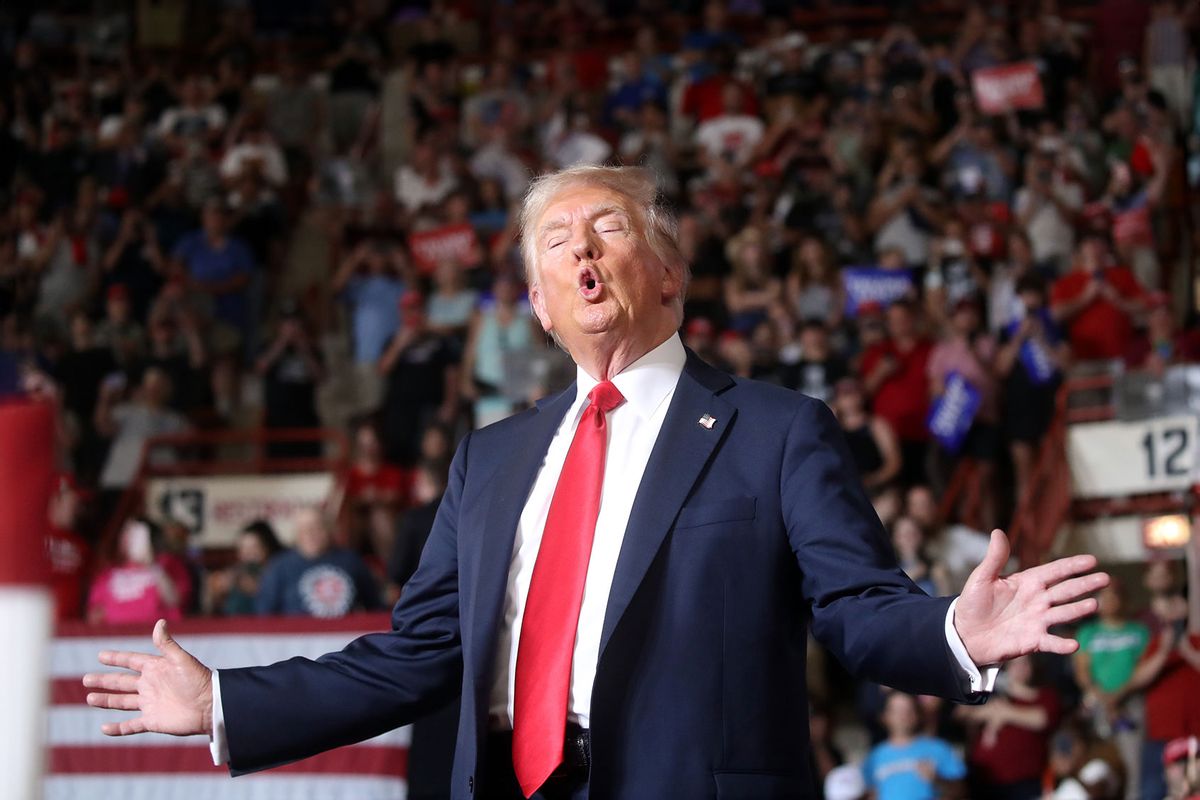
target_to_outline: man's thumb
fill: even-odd
[[[156,623],[152,635],[152,640],[157,649],[166,656],[172,651],[182,650],[169,633],[167,622],[165,619],[159,619]]]
[[[1010,545],[1007,537],[999,528],[992,531],[987,551],[984,558],[976,569],[975,574],[981,579],[991,581],[999,577],[1010,557]]]

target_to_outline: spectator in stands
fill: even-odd
[[[151,314],[148,322],[149,336],[149,351],[142,366],[161,369],[170,379],[172,386],[171,406],[182,413],[204,416],[211,403],[211,389],[209,385],[208,360],[207,348],[194,312],[189,309],[172,310],[160,305]]]
[[[1079,360],[1104,360],[1120,358],[1133,333],[1134,324],[1143,307],[1143,289],[1126,266],[1110,266],[1108,248],[1103,238],[1095,233],[1084,237],[1077,248],[1073,271],[1061,278],[1054,284],[1051,294],[1051,309],[1056,321],[1065,326],[1073,357]]]
[[[352,345],[360,396],[359,407],[364,410],[376,410],[382,395],[382,385],[374,366],[399,327],[400,319],[399,303],[407,288],[407,258],[402,248],[382,238],[370,237],[361,241],[342,261],[330,284],[332,292],[341,296],[347,304]]]
[[[190,234],[179,241],[171,255],[187,280],[189,289],[208,298],[212,305],[212,313],[216,320],[228,326],[238,333],[243,347],[249,346],[251,321],[253,317],[248,290],[256,269],[252,254],[243,241],[230,235],[228,209],[220,198],[211,198],[203,205],[203,228]]]
[[[916,698],[903,692],[893,691],[887,696],[882,719],[888,738],[872,749],[863,764],[863,774],[876,800],[906,800],[932,797],[963,798],[963,783],[966,776],[966,767],[946,741],[917,733],[922,724],[921,711]]]
[[[848,764],[834,768],[825,776],[823,787],[825,800],[866,800],[869,796],[868,788],[864,780],[860,766]]]
[[[161,557],[161,532],[148,520],[133,518],[124,523],[117,543],[118,551],[114,565],[102,570],[93,581],[88,598],[88,620],[93,623],[117,624],[132,623],[149,624],[161,618],[178,621],[182,615],[180,601],[180,581],[186,580],[186,572],[173,574]]]
[[[114,373],[104,380],[100,388],[100,398],[94,413],[94,425],[101,436],[111,437],[112,441],[99,481],[101,488],[112,491],[123,490],[133,482],[142,459],[142,452],[147,440],[154,436],[184,432],[189,426],[184,418],[168,406],[172,389],[169,378],[161,369],[150,368],[143,371],[141,383],[130,400],[122,401],[125,389],[124,376],[120,373]],[[174,454],[170,447],[152,449],[147,456],[149,463],[162,465],[174,461]]]
[[[931,350],[928,363],[929,395],[935,402],[945,393],[947,381],[956,374],[978,393],[979,404],[959,453],[947,454],[951,459],[959,455],[973,464],[962,502],[964,519],[975,521],[977,528],[990,530],[996,522],[995,497],[992,488],[995,462],[999,454],[999,401],[993,366],[996,354],[995,339],[984,331],[981,310],[974,297],[965,297],[956,303],[943,337]]]
[[[917,586],[929,596],[939,596],[943,593],[936,584],[933,565],[926,548],[924,529],[912,518],[901,516],[891,521],[891,541],[900,567]]]
[[[1152,609],[1160,621],[1160,630],[1149,642],[1129,682],[1130,691],[1145,691],[1145,736],[1140,767],[1140,798],[1166,796],[1163,755],[1167,742],[1180,737],[1200,735],[1200,635],[1189,625],[1187,600],[1180,593],[1153,598]]]
[[[412,495],[414,506],[404,514],[396,531],[392,548],[387,558],[388,600],[394,603],[403,590],[404,586],[415,572],[447,484],[448,464],[444,459],[420,461],[414,472]]]
[[[1180,331],[1175,321],[1170,302],[1170,296],[1162,292],[1153,292],[1146,297],[1147,323],[1144,334],[1140,334],[1129,343],[1124,356],[1126,367],[1145,370],[1160,379],[1169,366],[1200,361],[1200,334],[1196,330]]]
[[[764,355],[774,366],[774,374],[782,384],[832,405],[836,384],[848,375],[849,367],[832,345],[827,325],[819,319],[809,319],[800,325],[798,338]],[[777,312],[774,321],[776,325],[764,329],[774,331],[781,318]],[[787,317],[783,317],[789,329],[793,327]]]
[[[361,558],[352,552],[334,546],[331,532],[321,510],[315,507],[298,510],[293,518],[295,544],[293,548],[280,553],[271,559],[263,571],[256,600],[257,614],[305,615],[320,618],[337,618],[357,609],[375,610],[382,607],[378,586],[375,579]]]
[[[427,322],[431,331],[440,336],[445,337],[461,352],[465,341],[469,324],[479,300],[479,292],[467,285],[463,265],[452,259],[440,261],[435,270],[433,289],[428,298],[426,313]]]
[[[897,138],[891,148],[888,159],[877,178],[878,190],[867,211],[866,226],[874,235],[874,248],[878,254],[890,248],[898,248],[909,266],[923,265],[927,262],[933,233],[940,228],[943,218],[940,194],[925,184],[925,164],[916,141],[910,138]]]
[[[164,111],[158,122],[157,133],[169,149],[175,153],[182,153],[192,145],[203,148],[215,145],[224,131],[227,121],[227,116],[223,108],[211,100],[211,87],[206,78],[193,73],[185,78],[181,87],[179,104]]]
[[[531,358],[536,344],[543,340],[543,334],[531,313],[526,300],[522,298],[519,284],[510,276],[502,274],[493,279],[491,299],[479,305],[472,316],[461,369],[461,395],[473,402],[477,428],[486,420],[493,420],[508,415],[515,409],[522,366]]]
[[[458,188],[458,182],[448,158],[439,153],[431,140],[423,139],[417,143],[410,160],[398,169],[395,180],[395,198],[411,216],[430,212]]]
[[[1136,711],[1126,700],[1143,685],[1134,682],[1135,670],[1150,638],[1146,626],[1127,617],[1124,585],[1115,580],[1099,594],[1099,610],[1097,619],[1081,626],[1077,634],[1080,646],[1074,657],[1074,671],[1076,682],[1083,694],[1082,703],[1084,710],[1091,715],[1096,730],[1104,738],[1112,738],[1119,750],[1125,765],[1125,774],[1134,782],[1138,771],[1140,734]]]
[[[119,227],[105,250],[101,263],[104,276],[102,280],[109,297],[115,288],[119,286],[126,290],[131,309],[131,317],[136,321],[144,320],[152,300],[165,281],[166,263],[158,243],[158,234],[140,207],[131,205],[123,211]]]
[[[1121,790],[1127,783],[1121,758],[1117,750],[1111,743],[1099,738],[1081,721],[1068,719],[1055,733],[1051,741],[1049,764],[1055,791],[1049,796],[1054,800],[1087,800],[1103,798],[1114,800],[1122,797]]]
[[[57,621],[82,619],[84,611],[85,580],[91,571],[91,548],[78,532],[81,500],[79,489],[70,475],[63,473],[57,476],[48,514],[49,522],[46,538],[46,548],[51,574],[51,586],[55,600]]]
[[[377,368],[386,380],[381,428],[387,460],[401,465],[412,465],[416,459],[422,431],[434,420],[449,422],[455,418],[458,402],[458,356],[444,338],[431,331],[427,323],[424,298],[419,292],[411,291],[402,298],[402,325],[381,357]]]
[[[1012,460],[1017,501],[1021,501],[1026,495],[1037,449],[1053,420],[1058,386],[1068,358],[1067,348],[1046,305],[1044,282],[1037,273],[1027,272],[1017,281],[1016,290],[1019,308],[1015,318],[1000,333],[1001,345],[995,358],[995,374],[1003,384],[1004,430]]]
[[[806,235],[796,247],[794,261],[786,279],[786,297],[789,311],[799,320],[821,320],[833,331],[841,325],[845,302],[844,288],[831,262],[828,250],[820,238],[814,235]]]
[[[133,318],[130,297],[127,287],[121,284],[112,284],[106,292],[105,317],[95,327],[94,340],[100,346],[109,348],[117,364],[128,369],[138,364],[144,357],[147,343],[145,331],[140,323]]]
[[[913,303],[905,300],[894,302],[886,311],[887,339],[869,347],[863,354],[860,370],[866,391],[871,398],[873,412],[889,423],[899,439],[903,465],[900,479],[905,483],[919,483],[927,480],[926,461],[928,434],[926,423],[929,405],[928,388],[928,365],[932,346],[918,331]]]
[[[1037,145],[1026,161],[1024,185],[1015,194],[1013,209],[1017,226],[1026,235],[1035,264],[1055,275],[1066,269],[1074,251],[1074,237],[1076,217],[1083,208],[1084,188],[1063,169],[1057,140],[1051,140]]]
[[[871,414],[861,382],[855,377],[847,377],[837,382],[831,405],[841,427],[854,462],[879,516],[887,523],[899,512],[900,499],[897,482],[902,466],[902,457],[898,440],[890,424],[882,416]]]
[[[994,333],[1001,333],[1022,318],[1023,310],[1017,286],[1024,276],[1034,273],[1035,266],[1029,237],[1020,231],[1009,233],[1005,258],[994,264],[987,282],[987,307],[988,327]]]
[[[726,256],[732,267],[732,274],[725,284],[725,306],[730,316],[729,326],[732,330],[747,335],[760,323],[767,319],[770,312],[782,299],[782,283],[772,272],[767,242],[760,229],[748,226],[726,244]]]
[[[316,403],[317,388],[325,374],[323,359],[298,306],[293,302],[284,302],[274,339],[258,359],[254,368],[264,382],[264,405],[263,426],[268,429],[298,429],[320,427]],[[304,457],[319,457],[321,451],[320,442],[271,442],[266,450],[272,458]]]
[[[352,461],[345,488],[345,497],[350,515],[350,543],[355,550],[370,552],[382,559],[392,552],[392,544],[399,513],[411,505],[413,474],[384,460],[382,443],[375,423],[371,420],[363,420],[354,428],[354,448]]]
[[[260,581],[264,569],[271,559],[283,549],[273,527],[266,520],[257,520],[245,526],[238,535],[235,563],[225,569],[210,573],[208,580],[208,604],[213,612],[226,616],[250,615],[256,612]]]
[[[1061,710],[1057,692],[1037,682],[1034,660],[1026,655],[1009,663],[1004,670],[1007,678],[1002,688],[984,705],[959,707],[955,714],[971,727],[971,742],[968,753],[970,796],[976,800],[1037,800],[1042,797],[1042,781],[1047,767],[1051,736],[1056,728]]]

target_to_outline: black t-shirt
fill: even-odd
[[[319,421],[316,409],[317,378],[305,357],[290,345],[269,368],[264,378],[264,392],[266,424],[271,427],[315,427]],[[320,358],[314,351],[313,358]]]
[[[825,402],[832,400],[833,388],[837,382],[848,374],[847,366],[843,360],[834,356],[821,360],[801,359],[792,363],[780,364],[779,373],[784,385]]]
[[[64,354],[59,362],[56,376],[63,388],[63,402],[65,407],[77,416],[85,427],[91,427],[93,414],[98,397],[101,383],[106,376],[116,370],[117,366],[110,349],[98,347],[85,350],[72,350]]]
[[[387,376],[387,405],[402,405],[410,407],[436,407],[444,401],[445,371],[457,362],[453,349],[444,337],[428,334],[407,347],[400,354]]]

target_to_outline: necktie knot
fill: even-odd
[[[592,406],[602,413],[606,413],[614,409],[624,402],[625,398],[611,381],[603,381],[595,386],[589,393],[588,397]]]

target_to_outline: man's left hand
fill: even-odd
[[[1009,558],[1010,550],[1008,539],[1002,531],[994,530],[984,559],[970,575],[955,607],[954,625],[971,659],[979,666],[995,665],[1026,654],[1044,652],[1066,655],[1074,652],[1078,646],[1075,640],[1054,635],[1048,631],[1053,626],[1068,623],[1094,613],[1098,607],[1096,599],[1082,597],[1103,588],[1109,581],[1108,574],[1092,571],[1098,563],[1093,555],[1077,555],[1038,566],[1004,577],[1000,574]]]

